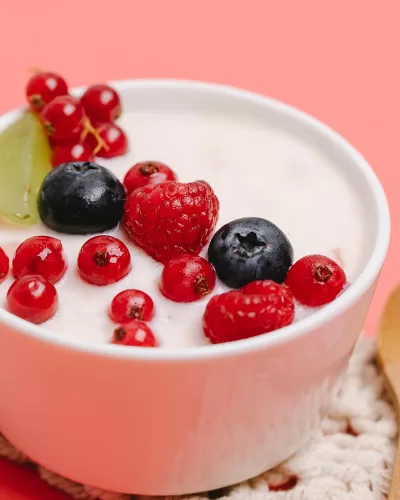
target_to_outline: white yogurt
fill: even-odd
[[[295,260],[307,254],[316,253],[327,255],[342,264],[351,283],[360,271],[366,227],[362,203],[342,173],[335,168],[328,158],[312,146],[280,129],[274,129],[258,120],[219,113],[187,113],[166,110],[162,112],[125,113],[119,122],[129,136],[130,153],[117,159],[97,161],[103,165],[109,167],[121,180],[129,168],[138,161],[153,160],[165,162],[175,171],[181,181],[205,180],[211,184],[220,201],[220,216],[217,228],[236,218],[254,216],[269,219],[282,229],[293,245]],[[162,347],[186,347],[208,343],[202,332],[202,314],[210,296],[194,304],[178,304],[165,299],[158,290],[158,282],[162,267],[132,244],[120,228],[110,232],[127,243],[132,255],[132,270],[128,276],[113,286],[98,287],[84,283],[76,273],[77,255],[83,243],[90,237],[74,236],[54,233],[41,225],[31,227],[13,226],[5,223],[1,225],[0,244],[11,257],[17,246],[26,238],[35,235],[51,235],[61,239],[68,259],[69,270],[63,280],[56,285],[59,293],[59,309],[55,317],[43,325],[56,335],[98,343],[109,342],[114,328],[107,312],[113,297],[123,289],[134,288],[147,292],[155,302],[156,314],[150,325]],[[0,288],[0,299],[3,305],[8,287],[13,279],[9,278]],[[213,293],[219,293],[224,289],[218,283]],[[308,312],[297,311],[297,319]]]

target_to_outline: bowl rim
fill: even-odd
[[[108,344],[98,344],[61,337],[39,325],[32,324],[0,308],[0,323],[54,346],[95,355],[128,359],[145,360],[158,362],[200,360],[243,354],[280,345],[301,337],[309,332],[330,322],[345,312],[367,291],[379,274],[385,260],[390,239],[390,216],[388,203],[383,187],[371,167],[359,152],[338,133],[314,117],[292,106],[273,98],[227,85],[215,83],[176,79],[132,79],[111,81],[107,82],[121,92],[130,88],[144,89],[169,89],[217,94],[240,99],[265,106],[289,118],[293,118],[318,132],[349,157],[355,163],[367,182],[375,200],[377,215],[377,236],[375,245],[363,270],[346,292],[320,310],[296,323],[270,333],[234,342],[184,348],[172,348],[148,349]],[[23,108],[18,108],[0,116],[0,123],[11,122],[20,114]],[[73,88],[71,92],[79,96],[86,87]]]

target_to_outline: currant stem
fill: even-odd
[[[97,145],[93,152],[94,156],[103,148],[107,151],[110,149],[109,147],[101,137],[98,131],[92,124],[89,118],[86,117],[84,120],[83,127],[84,127],[83,131],[81,135],[81,141],[84,141],[88,134],[89,133],[90,133],[95,137],[97,141]]]

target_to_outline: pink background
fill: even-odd
[[[37,67],[61,72],[72,85],[100,82],[104,80],[143,77],[168,77],[204,80],[230,84],[272,96],[303,109],[332,126],[357,147],[372,165],[384,185],[392,209],[393,235],[389,255],[367,324],[367,331],[373,332],[387,293],[399,279],[398,256],[400,252],[400,198],[398,193],[400,85],[399,59],[400,33],[398,25],[400,6],[399,0],[278,0],[197,0],[70,0],[66,2],[50,0],[8,0],[1,10],[0,23],[0,66],[2,70],[0,89],[0,113],[23,103],[24,84],[29,75],[28,68]],[[60,497],[43,486],[29,473],[0,462],[0,499],[15,500],[55,500]]]

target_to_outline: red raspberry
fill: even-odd
[[[192,302],[201,299],[210,293],[215,286],[216,278],[216,274],[213,267],[208,261],[201,257],[187,254],[181,256],[170,260],[166,264],[161,275],[160,286],[160,290],[165,297],[176,302]]]
[[[135,320],[125,325],[121,326],[114,330],[112,343],[121,345],[143,347],[158,347],[158,344],[153,333],[146,323],[138,320]]]
[[[125,290],[116,295],[112,301],[109,314],[112,321],[116,323],[128,323],[134,320],[150,321],[154,315],[154,303],[150,296],[140,290],[131,289]]]
[[[119,95],[112,87],[102,84],[90,86],[81,98],[81,102],[85,110],[87,115],[92,122],[93,123],[111,122],[117,119],[121,113],[121,105]]]
[[[184,253],[198,254],[208,242],[217,222],[219,209],[219,202],[211,187],[204,181],[184,183],[170,181],[155,185],[149,185],[136,189],[128,198],[125,205],[124,226],[131,240],[157,261],[165,262]]]
[[[9,270],[9,259],[4,251],[0,246],[0,283],[2,283],[6,278],[8,274]]]
[[[317,307],[328,303],[334,300],[343,290],[347,281],[346,276],[343,269],[330,258],[320,255],[310,255],[302,258],[295,263],[289,270],[286,280],[286,284],[291,290],[295,298],[300,304],[311,307]]]
[[[26,275],[14,281],[7,293],[7,308],[9,312],[21,318],[36,324],[42,323],[50,319],[56,312],[58,304],[57,292],[53,284],[41,276]]]
[[[150,184],[152,185],[161,183],[167,181],[176,181],[177,179],[176,174],[166,165],[160,162],[150,161],[144,161],[136,164],[129,170],[125,176],[123,183],[125,185],[128,195],[138,188]]]
[[[67,268],[67,264],[63,253],[63,249],[61,241],[55,238],[47,236],[36,236],[27,239],[18,247],[15,253],[12,264],[14,277],[19,278],[26,275],[40,275],[55,285],[64,275]]]
[[[64,79],[57,74],[50,72],[39,72],[32,76],[28,82],[26,88],[26,95],[32,109],[37,112],[41,112],[44,107],[51,102],[54,98],[68,94],[68,87]]]
[[[260,282],[252,289],[249,285],[238,291],[231,291],[212,297],[206,308],[203,319],[203,326],[205,334],[212,343],[220,343],[244,339],[270,332],[291,324],[294,318],[294,305],[293,298],[289,290],[284,286],[267,280],[261,286]]]
[[[126,276],[129,272],[131,268],[131,259],[129,251],[125,244],[118,239],[110,236],[95,236],[87,241],[82,247],[78,256],[78,270],[81,277],[89,283],[100,286],[111,284],[117,282]]]

